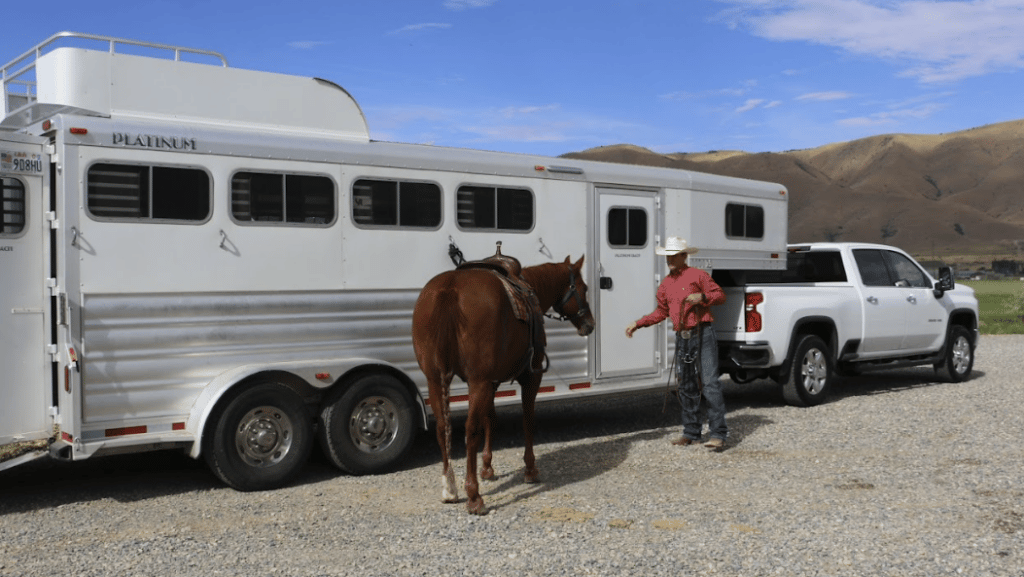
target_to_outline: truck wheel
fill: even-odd
[[[263,382],[243,390],[212,415],[208,432],[204,437],[204,452],[207,463],[213,472],[229,486],[242,491],[266,490],[281,487],[294,478],[307,462],[313,439],[312,420],[306,411],[302,397],[292,389],[276,382]]]
[[[965,327],[958,325],[953,325],[950,330],[949,339],[946,345],[945,360],[935,368],[944,369],[950,382],[961,382],[966,380],[972,371],[974,358],[973,351],[973,344],[970,337],[970,333]]]
[[[833,363],[829,349],[822,339],[813,335],[805,335],[798,342],[790,362],[787,379],[782,383],[783,397],[788,404],[803,407],[821,404],[829,392],[832,380]]]
[[[413,403],[404,387],[394,378],[383,374],[372,374],[361,377],[344,389],[343,394],[329,398],[322,409],[320,417],[320,438],[325,454],[338,468],[355,475],[381,473],[392,469],[400,462],[414,440],[414,411]]]

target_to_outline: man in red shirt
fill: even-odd
[[[654,325],[671,318],[676,335],[676,369],[680,386],[680,396],[682,403],[683,436],[672,444],[685,446],[697,443],[701,440],[702,427],[700,408],[702,397],[706,404],[710,432],[705,447],[717,451],[724,449],[728,432],[725,417],[726,411],[719,378],[717,344],[710,307],[725,302],[725,293],[706,271],[687,266],[688,254],[699,252],[697,248],[687,246],[686,240],[679,237],[668,237],[664,247],[656,247],[656,254],[665,255],[670,272],[662,281],[656,293],[657,309],[626,327],[626,336],[631,337],[638,328]]]

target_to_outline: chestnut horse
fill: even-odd
[[[521,386],[525,446],[524,457],[526,483],[539,481],[533,449],[534,407],[543,371],[544,355],[535,355],[529,368],[523,362],[532,343],[529,324],[516,318],[500,279],[488,270],[470,268],[443,272],[427,282],[416,303],[413,315],[413,339],[417,360],[428,381],[430,403],[436,422],[437,437],[443,458],[442,497],[443,502],[456,502],[458,498],[454,472],[450,464],[451,430],[449,403],[450,383],[456,375],[469,384],[469,410],[466,423],[467,460],[465,485],[468,512],[484,515],[487,511],[480,494],[477,473],[477,454],[484,436],[481,478],[493,479],[491,433],[495,416],[494,401],[496,390],[502,381],[516,380]],[[535,292],[542,312],[552,308],[576,327],[579,335],[586,336],[594,330],[595,322],[586,299],[587,287],[582,278],[583,256],[573,265],[568,256],[563,263],[548,263],[522,269],[522,277]]]

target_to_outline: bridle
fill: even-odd
[[[545,313],[546,317],[561,321],[569,320],[571,322],[578,320],[582,320],[584,316],[589,313],[589,306],[579,291],[575,281],[575,273],[571,265],[567,265],[569,269],[569,286],[563,296],[558,303],[552,307],[559,316]],[[575,299],[578,310],[575,315],[567,315],[564,311],[564,307],[569,301]]]

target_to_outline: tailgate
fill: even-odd
[[[719,341],[741,341],[745,339],[744,309],[745,291],[744,287],[723,287],[726,297],[726,303],[712,307],[711,311],[714,319],[713,325],[716,331],[716,336]]]

